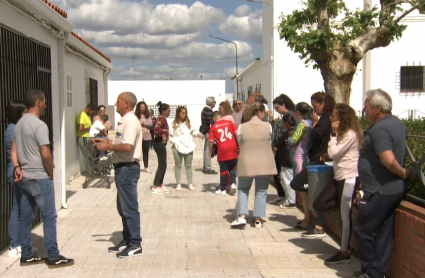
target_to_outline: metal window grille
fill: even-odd
[[[5,113],[5,108],[10,101],[16,99],[22,99],[26,90],[33,89],[39,89],[45,93],[47,104],[46,113],[41,119],[48,125],[50,132],[50,141],[53,147],[52,112],[51,71],[51,59],[50,48],[40,43],[25,37],[7,28],[0,25],[0,92],[1,96],[0,101],[0,144],[1,148],[0,155],[0,245],[0,251],[9,246],[8,227],[9,219],[12,206],[12,188],[7,181],[6,172],[6,158],[4,136],[4,132],[8,123]],[[38,209],[33,224],[34,226],[41,222],[41,216]]]
[[[170,114],[168,118],[173,119],[174,119],[176,115],[176,111],[178,107],[182,106],[187,107],[187,105],[170,105]],[[159,116],[159,111],[158,106],[154,105],[148,105],[148,109],[154,111],[154,116],[155,118]]]

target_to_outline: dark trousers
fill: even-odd
[[[166,143],[163,143],[162,138],[163,137],[158,137],[154,139],[154,149],[157,155],[158,159],[158,167],[155,176],[153,186],[158,186],[162,185],[167,167],[167,158]]]
[[[152,144],[152,140],[144,140],[142,144],[143,155],[143,159],[144,167],[147,168],[148,168],[149,154],[149,149],[150,149]]]
[[[389,262],[391,249],[391,242],[393,234],[394,218],[395,210],[406,194],[402,193],[391,195],[382,195],[378,192],[374,193],[364,192],[364,195],[358,207],[358,213],[353,225],[353,229],[359,257],[361,264],[362,272],[367,274],[369,278],[383,278],[387,270]]]
[[[226,189],[226,187],[229,176],[230,176],[230,181],[232,184],[236,184],[236,173],[237,159],[232,159],[234,160],[223,161],[219,161],[220,175],[220,187],[221,191],[227,190]]]
[[[281,170],[281,166],[278,160],[277,156],[275,156],[275,162],[277,171],[277,175],[274,175],[273,177],[274,183],[274,187],[276,188],[278,195],[278,197],[285,197],[285,192],[282,185],[280,181],[281,181],[279,177],[280,175]]]
[[[153,148],[154,140],[154,130],[152,130],[154,129],[150,130],[152,140],[150,141],[151,143],[151,148]]]
[[[142,239],[140,233],[141,233],[140,222],[140,216],[138,202],[137,185],[140,175],[140,166],[138,163],[133,165],[123,166],[115,165],[115,179],[117,190],[117,210],[122,219],[123,229],[123,239],[129,244],[136,246],[140,246]]]

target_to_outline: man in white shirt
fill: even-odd
[[[113,142],[106,139],[100,138],[93,139],[95,146],[101,151],[113,151],[112,158],[115,170],[115,180],[117,188],[117,210],[122,218],[123,228],[123,240],[115,246],[108,248],[108,252],[117,253],[117,257],[122,258],[137,256],[142,254],[140,227],[140,214],[138,210],[138,202],[137,185],[140,175],[140,165],[139,163],[142,159],[142,128],[138,119],[134,114],[133,110],[137,102],[136,96],[130,92],[123,92],[118,97],[116,105],[116,110],[122,117],[118,123],[115,138]]]

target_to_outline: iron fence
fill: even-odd
[[[0,155],[0,251],[8,247],[9,243],[8,229],[8,225],[12,204],[12,189],[7,180],[6,175],[6,158],[4,136],[4,132],[8,124],[5,113],[5,109],[9,101],[16,99],[22,99],[26,90],[33,89],[39,89],[45,93],[47,104],[46,113],[41,119],[48,125],[50,132],[50,141],[53,147],[52,120],[52,98],[51,75],[51,55],[49,47],[26,37],[6,27],[0,25],[0,130],[0,144],[1,148]],[[34,226],[41,222],[41,216],[38,210],[33,223]]]

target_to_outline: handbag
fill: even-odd
[[[204,135],[208,132],[209,127],[205,125],[201,125],[199,128],[199,132]]]

